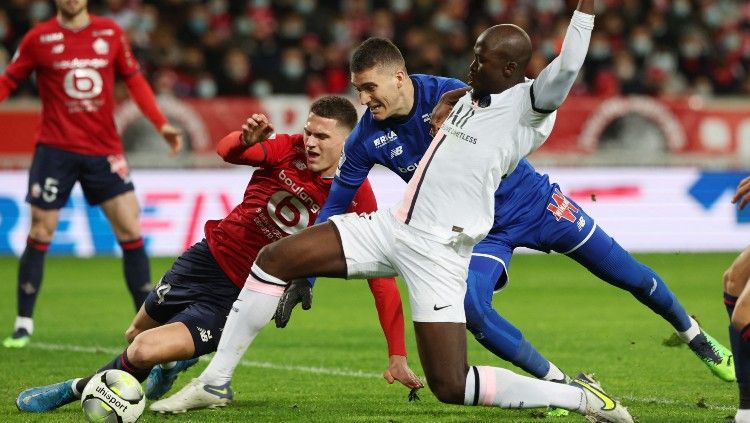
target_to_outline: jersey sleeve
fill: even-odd
[[[446,92],[461,88],[466,88],[467,86],[465,83],[457,79],[451,78],[443,78],[439,86],[439,95],[436,97],[439,98]]]
[[[266,161],[267,152],[264,141],[249,147],[243,145],[240,138],[243,132],[239,131],[234,131],[229,134],[219,141],[216,148],[217,154],[225,161],[229,163],[241,165],[260,166]]]
[[[406,356],[403,308],[399,291],[396,282],[394,278],[375,278],[367,280],[369,287],[373,295],[380,323],[386,339],[389,355],[395,355]]]
[[[369,180],[365,179],[365,180],[357,191],[349,207],[348,212],[363,213],[371,213],[377,211],[377,201]]]
[[[5,69],[4,75],[0,76],[0,102],[12,92],[16,89],[19,83],[27,78],[36,67],[36,58],[33,40],[37,36],[35,31],[31,31],[23,38],[10,62]]]
[[[329,194],[323,207],[318,215],[316,223],[322,223],[332,216],[344,213],[349,207],[358,189],[364,182],[373,164],[366,151],[360,138],[362,133],[362,120],[347,138]]]
[[[126,35],[124,31],[117,25],[113,22],[112,24],[117,35],[116,35],[118,42],[118,48],[114,63],[116,73],[126,80],[140,72],[140,67],[133,53]]]

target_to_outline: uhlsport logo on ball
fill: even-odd
[[[145,398],[143,390],[140,384],[132,375],[120,370],[106,370],[95,375],[84,389],[81,398],[81,406],[88,421],[93,422],[120,423],[131,423],[136,422],[143,412],[145,407]]]

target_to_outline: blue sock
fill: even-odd
[[[611,285],[629,291],[635,298],[668,321],[678,332],[682,332],[690,328],[691,322],[686,311],[662,279],[650,268],[637,261],[614,240],[601,229],[597,228],[591,238],[579,249],[568,255],[584,266],[595,275]]]
[[[524,337],[520,330],[498,314],[492,306],[492,297],[496,283],[506,270],[499,261],[490,258],[478,256],[472,256],[467,283],[467,293],[465,299],[465,307],[467,322],[467,327],[484,347],[502,359],[510,362],[536,377],[541,378],[545,377],[550,369],[550,362],[539,353]]]

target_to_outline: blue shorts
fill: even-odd
[[[195,357],[216,351],[225,322],[233,304],[240,292],[240,288],[235,285],[217,264],[204,239],[194,245],[179,257],[148,296],[144,304],[146,313],[155,320],[163,324],[178,322],[184,323],[192,335],[195,347]]]
[[[28,189],[26,201],[30,204],[43,209],[60,209],[65,205],[76,182],[80,182],[85,198],[90,205],[97,205],[122,193],[134,190],[125,158],[121,155],[100,156],[79,154],[37,143],[29,174]]]
[[[497,262],[493,276],[497,276],[494,290],[502,289],[507,283],[509,265],[515,247],[524,247],[548,253],[554,251],[563,254],[568,254],[576,250],[590,238],[596,228],[596,223],[579,205],[563,194],[557,184],[550,184],[548,191],[537,199],[529,198],[534,204],[525,215],[499,227],[494,227],[484,239],[473,248],[472,258],[486,258]]]

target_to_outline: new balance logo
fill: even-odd
[[[451,305],[447,305],[438,307],[436,304],[433,306],[433,310],[436,311],[437,311],[453,306]]]
[[[403,146],[398,146],[390,151],[390,157],[391,159],[400,155],[403,153]]]

